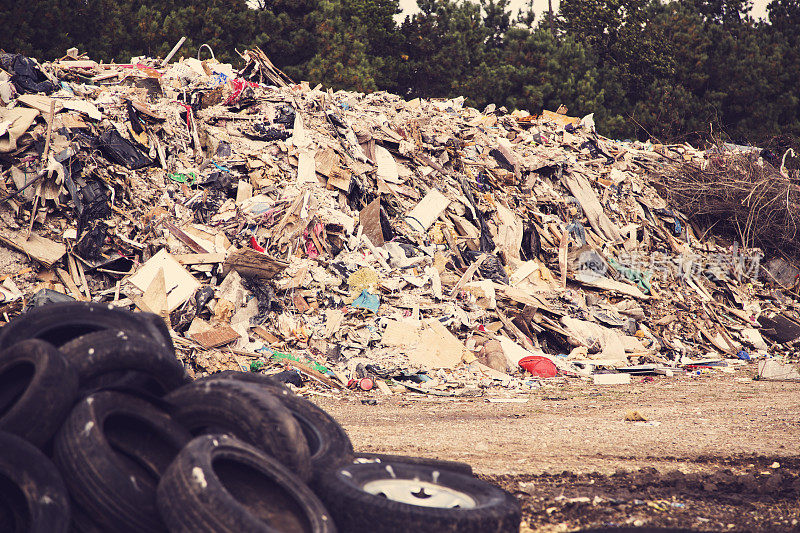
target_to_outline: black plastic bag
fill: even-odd
[[[288,140],[292,136],[292,132],[275,127],[267,123],[254,123],[246,128],[241,129],[242,133],[251,138],[263,141]]]
[[[275,124],[282,124],[291,129],[294,125],[295,117],[295,110],[290,106],[284,106],[279,109],[277,114],[273,122]]]
[[[115,163],[125,166],[131,170],[137,170],[152,165],[153,161],[148,156],[143,153],[132,143],[123,137],[113,128],[109,128],[99,136],[99,147],[102,153],[110,160]]]
[[[82,228],[94,221],[101,219],[106,219],[111,217],[112,212],[106,188],[98,180],[88,180],[84,182],[80,177],[76,183],[78,188],[77,194],[74,198],[79,219],[78,224],[78,235],[80,236],[82,232]]]
[[[35,61],[20,54],[2,54],[0,57],[0,65],[3,69],[12,74],[11,81],[20,94],[33,93],[41,93],[50,94],[58,89],[57,85],[51,82],[42,72]]]
[[[535,224],[529,223],[524,226],[523,233],[523,237],[520,249],[521,258],[526,261],[533,260],[540,257],[541,249],[541,239]]]
[[[487,257],[480,266],[478,270],[484,278],[508,285],[509,281],[507,274],[503,266],[498,257],[492,254]],[[485,252],[478,251],[466,250],[461,254],[467,264],[471,264]]]
[[[73,249],[75,253],[83,259],[93,261],[103,259],[102,248],[108,235],[108,226],[101,220],[95,220],[88,223],[88,227],[76,244]]]

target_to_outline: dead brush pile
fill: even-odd
[[[800,256],[800,242],[797,237],[800,226],[800,186],[768,163],[761,161],[753,154],[721,152],[708,153],[708,159],[701,164],[696,160],[688,162],[676,162],[664,171],[654,176],[653,185],[675,206],[707,228],[730,235],[747,247],[759,247],[767,251],[776,251],[795,256]]]

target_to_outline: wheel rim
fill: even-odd
[[[367,482],[361,489],[374,495],[384,497],[390,500],[418,506],[440,508],[454,508],[471,509],[476,507],[476,501],[466,493],[445,486],[430,482],[416,479],[380,479]]]

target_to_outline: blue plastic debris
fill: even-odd
[[[360,295],[355,299],[351,305],[352,307],[366,309],[371,311],[377,314],[380,303],[379,296],[369,293],[365,288]]]

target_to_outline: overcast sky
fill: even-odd
[[[752,14],[755,18],[766,18],[766,6],[770,0],[754,0],[754,6]],[[400,0],[400,6],[406,15],[412,13],[416,10],[416,0]],[[534,8],[538,15],[547,10],[547,0],[534,0]],[[515,11],[522,6],[527,5],[528,0],[511,0],[510,4]],[[557,9],[560,0],[553,0],[553,8]]]

